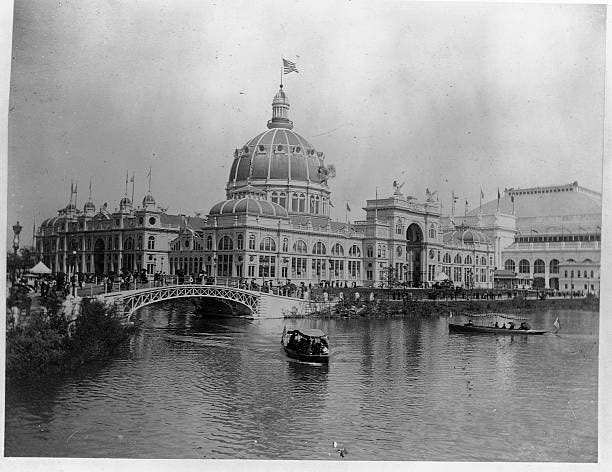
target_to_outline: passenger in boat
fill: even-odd
[[[499,328],[499,325],[497,321],[496,321],[494,326],[495,328]]]
[[[519,329],[524,330],[529,330],[530,328],[529,324],[525,322],[522,322]]]
[[[507,329],[505,322],[504,323],[501,328],[502,329]]]
[[[467,326],[474,326],[473,321],[470,319],[467,324]]]
[[[515,323],[513,322],[509,322],[509,328],[507,329],[511,330],[514,330],[514,327]]]

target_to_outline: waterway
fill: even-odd
[[[190,303],[156,305],[141,312],[144,328],[109,361],[89,366],[76,373],[7,383],[5,409],[5,456],[250,459],[341,459],[331,444],[346,448],[345,460],[546,461],[593,462],[597,460],[598,313],[581,311],[547,311],[531,315],[532,326],[549,328],[557,316],[562,326],[559,335],[530,336],[501,336],[448,333],[446,317],[409,317],[389,320],[303,319],[254,321],[234,318],[199,318],[192,313]],[[304,364],[288,359],[281,351],[279,341],[283,327],[318,327],[329,334],[333,355],[328,367]]]

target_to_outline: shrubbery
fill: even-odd
[[[70,324],[65,320],[60,310],[62,302],[50,296],[42,303],[47,309],[47,313],[31,313],[26,325],[10,327],[7,331],[6,370],[7,376],[20,376],[45,373],[72,368],[90,361],[103,359],[111,355],[115,348],[129,336],[128,328],[122,324],[114,311],[109,311],[102,302],[83,303],[81,313],[75,322]]]

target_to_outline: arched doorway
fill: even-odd
[[[410,284],[415,287],[420,287],[423,281],[422,278],[422,260],[423,242],[424,238],[422,229],[417,223],[411,223],[406,230],[406,256],[408,264],[408,270],[407,279]]]
[[[105,244],[103,238],[99,238],[95,243],[94,248],[94,270],[96,274],[104,274],[104,266]]]

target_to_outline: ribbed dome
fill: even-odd
[[[457,230],[447,233],[444,237],[444,242],[466,244],[464,245],[486,244],[490,244],[490,242],[486,236],[481,232],[473,229],[467,228],[458,228]]]
[[[91,201],[89,201],[85,203],[84,208],[84,212],[95,212],[95,204]]]
[[[266,180],[300,181],[307,182],[322,183],[320,170],[324,165],[323,153],[317,152],[309,141],[297,133],[289,129],[274,128],[266,131],[249,140],[241,149],[236,151],[229,178],[229,184],[245,181]]]
[[[125,196],[120,200],[120,204],[121,206],[130,205],[132,204],[130,199],[126,196]]]
[[[212,216],[228,215],[247,214],[277,217],[288,217],[287,211],[279,205],[265,200],[258,200],[251,198],[244,198],[240,199],[236,199],[226,200],[218,203],[213,206],[209,213]]]

